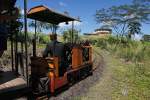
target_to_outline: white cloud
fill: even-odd
[[[24,15],[24,9],[21,9],[21,15]]]
[[[67,6],[64,2],[59,2],[59,5],[64,7]]]
[[[139,40],[143,37],[142,36],[141,34],[135,34],[134,38],[133,36],[134,40]]]
[[[64,21],[64,23],[60,23],[59,25],[60,27],[64,27],[68,26],[68,27],[72,26],[72,22],[69,22],[67,25]],[[82,23],[83,22],[75,21],[74,22],[74,26],[80,26]]]

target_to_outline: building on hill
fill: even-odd
[[[111,34],[112,32],[112,30],[110,29],[105,29],[99,28],[101,29],[96,29],[94,33],[92,33],[98,35],[105,34]]]
[[[147,41],[149,41],[150,43],[150,35],[146,34],[148,35],[143,35],[142,40]]]
[[[84,33],[84,35],[89,36],[94,36],[103,37],[101,38],[109,36],[112,34],[112,30],[111,29],[103,28],[98,28],[100,29],[95,29],[95,31],[91,33]]]

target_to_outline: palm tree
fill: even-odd
[[[39,41],[39,37],[41,32],[42,32],[43,29],[47,30],[51,29],[49,30],[53,31],[54,24],[53,26],[52,24],[39,21],[36,21],[37,33],[38,33],[37,36],[38,41]],[[29,27],[35,27],[35,21],[32,21],[29,23]],[[58,28],[58,27],[57,26],[57,28]]]
[[[36,25],[37,29],[38,32],[42,32],[42,29],[47,29],[45,30],[51,29],[52,30],[53,25],[49,23],[38,21],[36,21]],[[35,21],[31,21],[29,24],[29,27],[35,27]]]

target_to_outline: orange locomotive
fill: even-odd
[[[66,85],[72,84],[75,82],[92,74],[92,49],[91,45],[87,42],[81,43],[76,43],[70,42],[72,43],[66,43],[64,46],[64,50],[62,51],[64,55],[64,60],[62,64],[61,60],[62,62],[61,57],[54,56],[52,57],[42,58],[44,57],[37,57],[35,54],[32,58],[31,56],[31,70],[30,85],[32,90],[34,94],[38,94],[50,92],[51,94],[55,93],[55,91]],[[56,25],[62,22],[74,21],[75,19],[67,15],[61,14],[57,12],[51,10],[44,6],[38,6],[31,9],[28,14],[28,18],[51,23]],[[36,51],[34,46],[34,48],[34,54]]]
[[[61,66],[59,62],[60,62],[61,58],[60,60],[59,57],[44,58],[40,57],[31,57],[31,71],[32,79],[29,81],[32,81],[31,84],[33,90],[32,91],[39,94],[42,93],[47,92],[54,93],[55,91],[56,90],[66,85],[71,84],[87,76],[92,74],[92,48],[90,45],[82,46],[84,45],[80,45],[76,46],[73,46],[69,55],[71,55],[71,58],[69,58],[65,60],[66,64],[63,65],[65,66]],[[64,51],[64,53],[68,52],[69,51]],[[67,56],[69,56],[68,55],[64,55]],[[69,62],[70,61],[72,62]]]

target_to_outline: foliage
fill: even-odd
[[[75,29],[74,30],[70,29],[68,29],[62,32],[63,36],[64,42],[75,42],[79,40],[80,39],[79,35],[79,31]]]
[[[39,38],[39,42],[43,44],[45,44],[49,42],[50,40],[48,36],[44,34],[40,34]]]
[[[144,61],[147,57],[147,60],[150,56],[150,45],[145,42],[138,41],[134,41],[129,39],[125,37],[118,37],[120,36],[116,37],[115,36],[113,37],[114,36],[110,37],[107,39],[98,39],[96,43],[96,46],[101,47],[101,48],[106,50],[112,53],[121,58],[122,58],[126,59],[124,60],[128,62],[129,61],[137,63],[140,62],[144,62]]]
[[[39,35],[39,43],[44,44],[48,43],[50,41],[49,36],[45,35],[47,34],[42,33],[38,33]],[[23,32],[19,32],[18,35],[17,41],[20,42],[25,42],[25,37],[24,39],[25,36]],[[32,43],[32,41],[34,37],[35,33],[29,32],[28,33],[28,38],[27,39],[29,40],[26,40],[30,43]]]
[[[140,32],[141,23],[148,23],[150,20],[149,16],[150,12],[149,13],[150,9],[150,4],[148,0],[147,1],[137,0],[133,0],[133,3],[131,5],[127,5],[113,6],[107,9],[103,9],[97,10],[95,15],[96,21],[96,22],[101,23],[108,25],[114,29],[114,32],[115,30],[117,34],[123,34],[121,35],[127,34],[131,35],[131,34],[133,35],[137,33],[141,33]],[[129,28],[129,33],[128,31]]]
[[[113,36],[107,39],[101,39],[97,40],[96,45],[97,46],[101,48],[104,53],[101,53],[105,58],[106,61],[108,70],[110,70],[108,78],[109,77],[111,78],[107,79],[106,77],[106,80],[104,84],[108,84],[112,86],[104,89],[103,88],[104,91],[108,89],[109,90],[108,92],[112,95],[106,95],[107,97],[111,97],[111,99],[116,100],[116,99],[131,100],[148,100],[146,99],[150,98],[150,87],[149,89],[150,81],[150,66],[149,68],[150,61],[149,63],[150,55],[150,44],[149,42],[141,41],[134,41],[127,38],[125,37]],[[102,82],[98,83],[96,84],[102,84]],[[111,90],[113,91],[109,92],[111,88]],[[100,89],[96,90],[99,91],[99,90]]]
[[[45,30],[51,29],[52,30],[53,25],[52,24],[39,21],[36,21],[37,32],[42,32],[42,29],[47,29]],[[35,21],[31,21],[29,24],[29,27],[35,28]]]
[[[105,62],[104,66],[103,71],[95,71],[102,73],[102,76],[100,77],[101,81],[99,81],[95,82],[95,85],[94,85],[88,89],[89,91],[85,94],[87,95],[80,96],[81,100],[92,100],[99,100],[100,97],[103,100],[107,99],[114,100],[149,100],[150,96],[150,86],[149,88],[150,82],[150,70],[149,63],[150,65],[149,59],[145,59],[144,62],[137,63],[133,63],[129,61],[127,62],[126,62],[122,59],[121,59],[116,55],[115,51],[112,51],[108,53],[108,51],[100,49],[99,47],[94,47],[94,51],[96,51],[94,55],[94,56],[97,55],[97,52],[102,56]],[[140,46],[146,46],[150,45],[144,42],[143,44],[139,44],[139,42],[135,41],[130,41],[131,45],[136,44],[135,48],[136,47],[138,46],[139,50],[136,51],[142,51]],[[131,52],[135,53],[133,52],[137,50],[132,50],[133,47],[131,47]],[[149,53],[144,52],[145,56],[147,54],[148,56]],[[112,40],[112,38],[116,39],[118,37],[111,37]],[[116,50],[118,51],[119,46],[118,45]],[[115,45],[110,45],[108,46],[112,47]],[[147,47],[145,51],[149,51]],[[124,52],[122,52],[123,55],[125,51],[126,51],[124,48]],[[102,60],[98,59],[98,62]],[[96,72],[96,74],[94,73],[96,76],[97,74]],[[103,66],[103,64],[100,65]]]
[[[32,21],[28,24],[30,25],[28,26],[33,28],[34,27],[35,29],[35,24],[36,22],[37,34],[37,38],[35,38],[39,41],[37,42],[43,41],[41,42],[46,43],[48,41],[47,37],[43,37],[43,34],[39,34],[43,32],[42,30],[49,30],[50,28],[51,32],[51,33],[56,31],[54,30],[59,28],[58,25],[54,25],[52,24],[39,21],[34,22],[36,21]]]
[[[21,10],[19,8],[18,11],[19,9],[19,14],[16,15],[18,15],[16,20],[13,20],[4,24],[8,25],[8,27],[10,27],[9,31],[11,32],[9,33],[12,39],[17,38],[16,36],[19,34],[23,27],[23,22],[21,20],[21,16],[22,18],[21,14]],[[14,3],[14,1],[11,2]]]
[[[135,33],[139,34],[141,30],[141,28],[140,30],[141,24],[139,22],[133,21],[135,22],[130,22],[128,25],[129,30],[128,37],[131,38],[131,36],[135,34]]]

